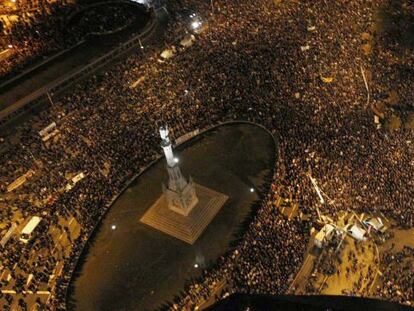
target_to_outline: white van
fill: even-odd
[[[20,237],[20,241],[24,243],[28,243],[28,242],[31,238],[34,231],[41,221],[41,218],[37,216],[33,216],[30,220],[25,226],[21,232]]]

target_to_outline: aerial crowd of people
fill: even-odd
[[[16,20],[8,23],[9,27],[4,27],[0,37],[0,51],[8,50],[8,56],[0,58],[0,78],[10,77],[21,71],[29,65],[60,50],[66,46],[65,37],[62,31],[62,24],[64,20],[64,16],[74,8],[72,5],[63,7],[57,4],[52,4],[48,7],[48,11],[40,9],[28,12],[23,11]],[[7,25],[5,21],[3,25]]]
[[[135,10],[131,9],[131,5],[126,5],[122,3],[115,3],[104,5],[93,6],[89,9],[84,9],[88,5],[75,3],[67,4],[63,6],[58,2],[54,2],[45,7],[41,7],[36,10],[31,10],[27,11],[21,10],[14,20],[8,23],[10,26],[0,30],[0,52],[8,50],[4,57],[0,57],[0,79],[14,76],[28,67],[50,56],[77,44],[89,34],[100,34],[118,30],[126,27],[134,21],[137,15]],[[82,12],[76,16],[76,13],[82,10]],[[5,20],[1,25],[6,25]]]
[[[301,265],[309,237],[311,221],[289,220],[277,211],[274,192],[289,193],[303,214],[316,218],[316,208],[333,217],[343,210],[383,214],[405,228],[413,227],[414,139],[412,130],[402,127],[392,132],[375,124],[373,106],[382,103],[383,120],[403,106],[402,119],[413,109],[413,93],[408,91],[414,77],[409,68],[413,62],[413,54],[389,48],[389,32],[381,32],[373,17],[389,0],[339,2],[326,0],[310,1],[213,1],[179,0],[168,2],[168,10],[172,16],[165,39],[132,55],[103,72],[74,87],[71,92],[55,99],[53,106],[22,124],[14,134],[3,138],[0,162],[0,198],[2,222],[12,222],[18,210],[26,217],[44,212],[47,227],[58,225],[56,215],[74,215],[82,226],[81,235],[73,241],[72,255],[64,256],[65,264],[47,308],[65,310],[66,290],[76,263],[90,233],[106,210],[110,201],[136,173],[160,154],[158,131],[160,125],[168,124],[174,137],[228,120],[249,120],[263,125],[273,133],[278,141],[279,155],[275,173],[269,192],[237,245],[219,259],[216,265],[188,285],[184,294],[173,301],[170,308],[178,310],[194,308],[213,294],[218,284],[225,278],[227,292],[274,294],[285,293]],[[180,20],[180,14],[184,9],[197,12],[206,25],[193,46],[178,50],[173,58],[160,62],[159,55]],[[11,269],[16,262],[25,263],[26,257],[19,250],[19,242],[12,239],[2,250],[0,260]],[[56,122],[59,133],[52,143],[45,144],[37,132],[52,122]],[[36,173],[11,194],[6,194],[7,185],[31,169]],[[413,273],[404,278],[405,284],[399,287],[405,301],[412,301]],[[319,186],[331,200],[330,204],[321,204],[309,178],[309,173],[317,180]],[[84,172],[86,176],[69,191],[60,191],[67,182],[67,175]],[[376,37],[377,42],[372,51],[362,49],[368,37]],[[399,94],[398,106],[389,107],[389,94],[392,90]],[[374,295],[392,299],[390,295],[379,289]],[[41,245],[46,248],[54,244],[46,238]]]
[[[412,268],[412,259],[414,255],[414,248],[406,246],[403,249],[396,252],[390,251],[382,254],[381,262],[383,263],[384,271],[383,279],[385,280],[384,285],[375,287],[375,296],[380,297],[383,299],[393,301],[400,303],[407,304],[412,306],[413,304],[414,289],[412,285],[413,284],[414,272]]]
[[[100,34],[112,32],[125,27],[132,23],[136,17],[136,11],[132,10],[130,6],[128,6],[117,4],[108,4],[104,5],[100,5],[85,11],[73,25],[68,32],[78,34],[76,41],[81,41],[86,34]]]

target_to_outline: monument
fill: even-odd
[[[166,197],[170,209],[184,216],[187,216],[198,202],[195,189],[194,183],[190,175],[189,182],[187,182],[182,175],[178,163],[178,159],[174,157],[171,142],[168,135],[168,127],[160,127],[161,144],[166,158],[169,179],[167,188],[163,183],[163,192]]]
[[[169,179],[167,185],[162,185],[163,192],[161,196],[147,211],[142,217],[140,221],[160,231],[190,244],[193,244],[207,227],[228,199],[226,195],[196,183],[191,179],[191,175],[187,181],[181,172],[178,159],[174,155],[171,140],[170,142],[168,127],[160,127],[159,131],[161,138],[161,146],[164,152]]]

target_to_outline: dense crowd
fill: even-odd
[[[39,9],[29,13],[23,13],[19,15],[17,20],[13,20],[8,27],[3,30],[0,37],[0,52],[8,48],[10,52],[8,56],[0,59],[0,79],[10,75],[14,75],[28,66],[28,65],[65,47],[65,38],[62,32],[64,19],[64,16],[75,7],[69,6],[62,7],[56,4],[51,4],[48,12]]]
[[[0,52],[7,49],[7,57],[0,58],[0,79],[12,76],[26,68],[30,65],[56,53],[70,47],[84,39],[86,35],[93,33],[98,34],[106,33],[122,29],[133,23],[137,14],[136,10],[129,5],[121,4],[113,4],[93,6],[83,11],[84,6],[72,4],[63,6],[57,3],[49,4],[47,9],[40,9],[33,12],[20,14],[16,21],[10,22],[11,26],[0,32]],[[79,14],[74,14],[79,10]]]
[[[376,289],[375,295],[384,299],[410,305],[413,305],[414,301],[414,289],[413,284],[414,278],[413,263],[414,249],[406,246],[400,251],[395,252],[393,251],[389,251],[381,255],[381,260],[383,272],[381,277],[382,281],[382,286],[377,286]]]
[[[97,33],[98,34],[106,33],[115,31],[118,29],[126,27],[134,21],[137,13],[128,6],[116,4],[108,4],[103,6],[98,6],[92,9],[84,11],[83,14],[79,14],[79,19],[75,22],[71,28],[70,33],[77,34],[80,36],[87,34]],[[79,40],[83,39],[81,37],[77,39]]]
[[[208,26],[191,47],[180,51],[170,61],[157,62],[160,46],[131,56],[104,73],[76,86],[70,93],[57,100],[54,106],[22,125],[19,131],[3,143],[7,150],[1,155],[0,170],[2,188],[30,169],[37,171],[25,185],[15,191],[16,195],[3,199],[6,207],[1,212],[3,222],[12,219],[15,205],[26,217],[47,210],[47,226],[56,225],[55,214],[73,213],[83,227],[82,234],[74,243],[72,254],[68,257],[50,306],[64,310],[65,291],[79,253],[100,216],[104,214],[109,201],[137,171],[156,157],[159,152],[157,129],[161,124],[168,124],[175,138],[197,128],[203,128],[227,120],[248,120],[262,124],[276,135],[279,145],[278,169],[272,181],[271,190],[237,246],[199,280],[189,284],[185,295],[176,300],[172,309],[190,308],[209,297],[220,280],[226,279],[228,292],[265,293],[284,293],[301,264],[309,235],[308,224],[297,220],[289,221],[277,211],[274,192],[288,192],[304,214],[315,216],[317,207],[333,217],[341,210],[350,209],[384,214],[407,228],[413,225],[413,190],[414,154],[413,132],[404,128],[391,132],[376,127],[371,106],[383,103],[384,119],[393,111],[387,107],[388,91],[395,90],[400,94],[399,105],[412,109],[413,93],[407,91],[414,78],[407,70],[413,61],[413,53],[395,54],[388,51],[387,32],[375,32],[373,17],[377,9],[387,4],[387,0],[342,2],[325,0],[311,1],[232,1],[205,3],[189,0],[168,3],[174,22],[169,25],[172,30],[180,21],[180,10],[190,9],[205,17]],[[58,123],[60,137],[46,147],[39,137],[38,131],[53,121]],[[69,192],[61,192],[67,173],[84,172],[88,175]],[[334,203],[322,206],[307,176],[311,172],[321,187]],[[373,53],[363,53],[364,33],[379,37]],[[21,253],[12,251],[19,243],[13,241],[5,246],[10,251],[2,252],[1,259],[13,252],[13,260],[5,263],[11,267],[13,263],[23,259]],[[368,91],[362,73],[367,73]],[[102,173],[104,167],[111,167],[107,175]],[[130,87],[143,76],[138,87]],[[412,275],[404,279],[412,283]],[[372,96],[367,104],[367,92]],[[12,144],[17,137],[20,143]]]

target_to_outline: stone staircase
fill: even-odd
[[[209,224],[228,200],[228,196],[198,184],[195,184],[196,193],[199,201],[188,216],[181,215],[169,209],[165,196],[163,195],[150,207],[140,220],[141,222],[167,234],[190,244],[194,244],[198,237],[202,234]]]

